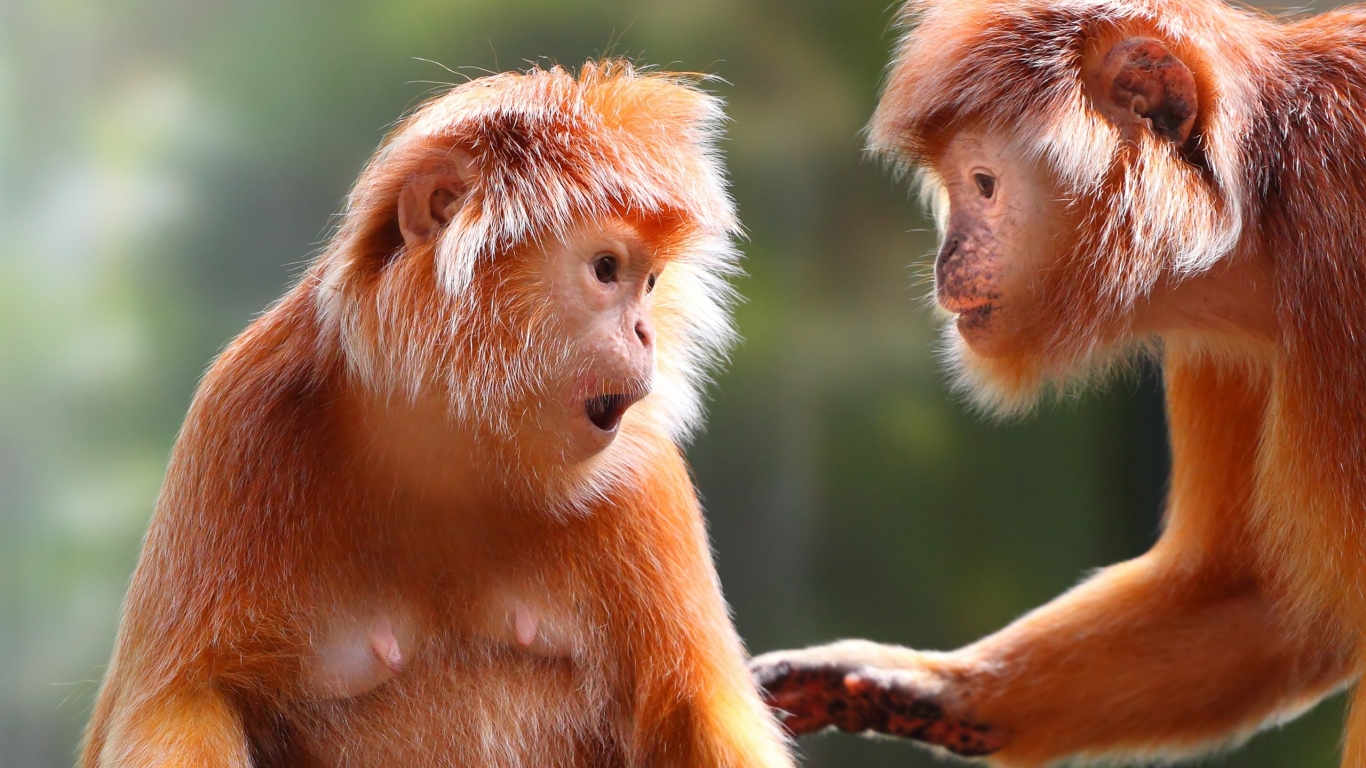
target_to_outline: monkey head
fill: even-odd
[[[577,349],[574,374],[559,376],[557,396],[551,400],[558,405],[546,416],[555,433],[564,437],[571,454],[580,459],[597,453],[612,442],[628,408],[650,394],[655,370],[655,336],[651,296],[666,264],[656,251],[659,240],[645,229],[620,220],[581,225],[533,256],[534,273],[541,279],[539,294],[551,305],[560,325],[559,335]]]
[[[1255,261],[1240,251],[1246,188],[1239,139],[1249,117],[1238,110],[1245,83],[1205,65],[1205,52],[1222,42],[1198,25],[1181,26],[1179,4],[1159,1],[1107,5],[1103,15],[1087,1],[1051,2],[989,0],[977,3],[913,2],[905,12],[913,27],[901,43],[870,130],[873,149],[918,172],[939,224],[942,241],[934,265],[936,303],[952,315],[947,340],[961,379],[984,406],[1006,412],[1028,407],[1046,385],[1066,385],[1155,338],[1181,332],[1187,325],[1213,323],[1217,313],[1270,316],[1270,299],[1252,296],[1243,267]],[[1192,314],[1189,308],[1201,303],[1220,308]],[[1204,13],[1238,13],[1224,6]],[[1236,262],[1237,279],[1225,279]]]
[[[417,409],[422,428],[441,423],[461,439],[450,460],[484,464],[489,477],[515,478],[533,493],[580,500],[630,472],[632,452],[656,443],[685,441],[700,420],[702,384],[733,339],[728,278],[738,267],[731,240],[738,228],[713,147],[721,114],[718,102],[680,76],[638,72],[622,62],[587,63],[578,76],[557,68],[485,77],[463,85],[425,105],[396,129],[358,181],[337,237],[316,268],[317,302],[330,341],[339,346],[355,385],[391,410]]]

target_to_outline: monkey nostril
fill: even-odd
[[[949,261],[955,254],[961,243],[961,239],[957,237],[951,237],[944,242],[935,260],[934,267],[934,271],[937,284],[942,284],[945,279]]]
[[[954,237],[945,242],[941,249],[938,257],[938,261],[942,262],[950,258],[956,251],[960,243],[960,238]]]
[[[652,331],[643,320],[636,322],[635,331],[638,338],[646,348],[651,346],[653,342],[653,336]]]

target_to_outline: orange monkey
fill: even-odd
[[[695,494],[680,447],[699,423],[702,380],[732,339],[728,278],[736,269],[735,220],[715,146],[721,106],[685,76],[638,72],[620,61],[478,78],[426,104],[395,130],[359,177],[335,237],[295,287],[232,343],[208,371],[185,421],[125,605],[118,642],[88,730],[81,764],[87,768],[329,766],[640,766],[790,768],[780,728],[759,699],[721,596]]]
[[[985,407],[1002,414],[1027,410],[1042,391],[1068,386],[1144,347],[1161,355],[1174,463],[1162,537],[1148,554],[1105,570],[992,636],[954,652],[936,653],[855,641],[756,658],[753,668],[796,733],[827,727],[903,735],[1002,766],[1041,766],[1062,761],[1133,756],[1171,758],[1207,749],[1292,717],[1356,679],[1366,623],[1366,260],[1366,10],[1351,8],[1290,22],[1208,0],[924,0],[904,11],[913,26],[901,43],[870,131],[873,149],[920,171],[943,233],[936,265],[936,301],[954,317],[946,331],[959,381]],[[1366,767],[1366,694],[1357,692],[1349,720],[1342,764]]]

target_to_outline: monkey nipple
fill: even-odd
[[[382,626],[371,638],[371,649],[377,659],[384,663],[389,670],[396,674],[401,672],[405,661],[400,647],[391,625],[386,620]]]
[[[556,609],[551,600],[531,598],[520,592],[506,591],[495,595],[492,599],[488,616],[487,637],[495,643],[537,656],[552,658],[566,658],[574,655],[580,640],[576,622],[570,615]]]
[[[518,644],[525,648],[530,648],[536,639],[540,623],[539,617],[534,614],[528,606],[519,604],[514,611],[513,622],[514,636]]]
[[[403,671],[408,659],[403,643],[389,618],[381,618],[369,626],[335,628],[318,648],[317,655],[309,671],[311,687],[329,698],[350,698],[364,694],[387,682]]]

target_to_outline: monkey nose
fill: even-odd
[[[654,334],[652,327],[645,319],[641,319],[636,322],[634,330],[637,337],[645,348],[649,349],[653,346]]]

